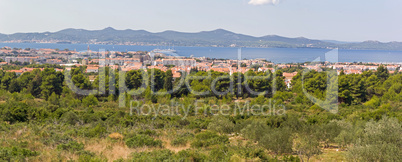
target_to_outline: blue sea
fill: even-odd
[[[275,63],[295,63],[306,62],[316,60],[319,56],[321,61],[325,61],[325,53],[326,53],[332,50],[327,49],[295,48],[241,48],[241,59],[249,59],[264,58]],[[338,50],[337,58],[339,62],[370,62],[393,63],[402,63],[402,51],[382,50]],[[187,56],[216,58],[229,59],[238,59],[238,54],[239,48],[221,47],[174,47],[174,48],[179,56]],[[0,47],[7,46],[13,48],[49,48],[67,49],[81,51],[87,50],[88,46],[87,44],[59,44],[37,43],[0,43]],[[150,51],[157,48],[162,49],[169,47],[147,46],[114,45],[101,45],[91,44],[89,46],[92,51],[106,50],[113,51]],[[337,52],[332,51],[331,55]]]

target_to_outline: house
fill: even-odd
[[[99,67],[95,66],[88,66],[86,70],[86,73],[92,73],[90,72],[97,73],[99,72]]]
[[[21,70],[8,70],[5,72],[15,72],[17,76],[18,75],[20,75],[24,72]]]
[[[283,75],[285,78],[285,83],[289,89],[290,87],[291,89],[291,82],[294,76],[295,76],[299,73],[295,72],[292,72],[294,73],[283,73]]]

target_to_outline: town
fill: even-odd
[[[298,70],[303,69],[315,70],[319,72],[325,69],[331,69],[336,70],[339,75],[342,71],[345,74],[361,74],[365,71],[370,70],[376,71],[380,65],[384,65],[391,74],[400,69],[401,64],[362,63],[349,63],[345,62],[341,63],[319,62],[315,63],[299,63],[275,64],[265,59],[233,60],[227,59],[218,59],[202,57],[188,57],[176,56],[156,51],[129,51],[125,52],[115,51],[91,51],[88,45],[88,50],[79,52],[75,50],[63,49],[38,49],[28,48],[24,49],[5,47],[0,48],[0,57],[3,61],[0,65],[18,65],[41,64],[50,64],[59,65],[64,68],[56,68],[57,71],[69,70],[74,67],[86,66],[86,73],[95,74],[99,72],[99,68],[105,67],[109,67],[116,70],[123,71],[155,69],[159,69],[165,72],[169,69],[172,70],[173,78],[179,78],[183,72],[188,73],[193,69],[200,71],[214,71],[227,73],[231,75],[236,72],[244,73],[250,70],[258,72],[263,72],[281,70],[287,86],[290,87],[291,80],[296,75]],[[24,68],[13,70],[6,70],[9,72],[15,72],[18,76],[25,72],[31,72],[35,68]],[[90,78],[90,82],[95,80]]]

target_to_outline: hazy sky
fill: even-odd
[[[238,33],[247,34],[255,36],[272,35],[272,34],[290,37],[304,37],[316,39],[327,39],[349,41],[377,40],[384,41],[402,41],[402,0],[396,0],[112,0],[0,0],[0,33],[32,32],[57,31],[67,28],[100,29],[111,27],[118,29],[142,29],[154,32],[159,32],[167,30],[173,30],[187,32],[194,32],[211,30],[221,28]]]

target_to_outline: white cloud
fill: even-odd
[[[275,5],[279,3],[281,1],[279,0],[250,0],[248,4],[253,5],[264,5],[268,4]]]

